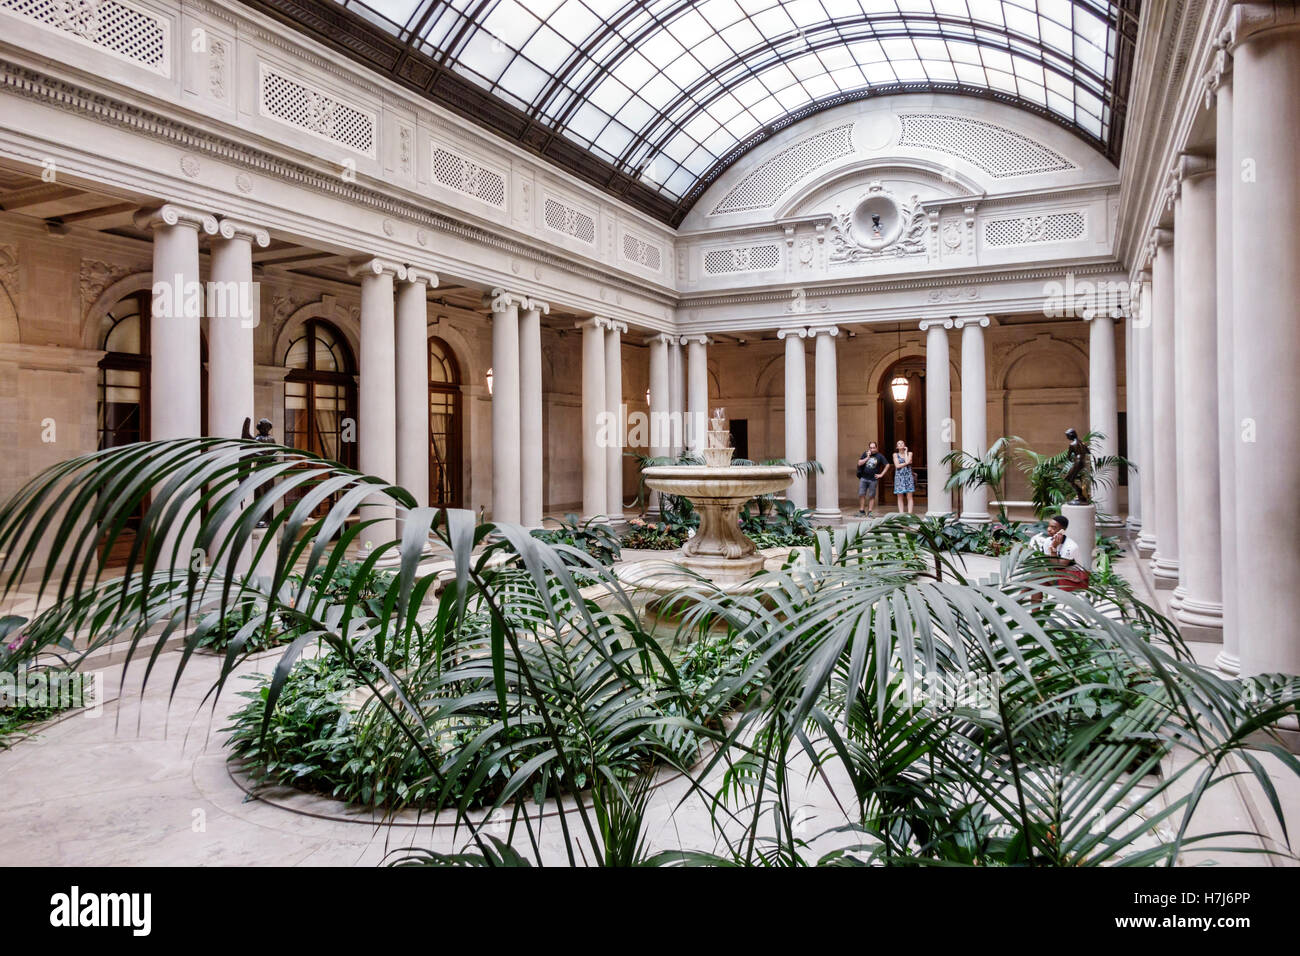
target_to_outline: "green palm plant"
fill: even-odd
[[[1038,453],[1027,447],[1022,447],[1017,450],[1017,467],[1025,475],[1031,490],[1031,499],[1036,517],[1041,521],[1073,497],[1074,490],[1065,477],[1068,467],[1068,450],[1049,455]],[[1093,456],[1092,469],[1092,484],[1106,487],[1113,484],[1120,468],[1137,470],[1129,459],[1116,455]],[[1088,432],[1080,439],[1091,447],[1106,436],[1099,432]]]
[[[1244,773],[1256,782],[1285,827],[1273,782],[1247,744],[1268,751],[1288,773],[1300,767],[1271,729],[1300,702],[1300,680],[1282,675],[1229,682],[1196,665],[1166,620],[1111,583],[1085,593],[1060,592],[1043,560],[1017,549],[1002,557],[997,574],[976,582],[951,562],[934,571],[937,546],[903,519],[817,530],[811,554],[765,576],[761,593],[731,593],[692,579],[659,606],[678,609],[677,639],[725,634],[727,665],[687,693],[676,666],[612,571],[576,547],[542,542],[518,526],[477,523],[470,512],[418,508],[403,489],[299,452],[205,438],[135,445],[73,459],[43,472],[0,509],[0,587],[8,595],[31,577],[43,610],[15,628],[37,653],[73,635],[78,655],[114,640],[126,643],[125,668],[143,660],[146,681],[167,662],[174,691],[209,622],[237,608],[248,617],[230,641],[211,695],[220,694],[251,635],[293,631],[266,689],[266,722],[306,646],[319,643],[342,661],[369,695],[361,711],[381,775],[416,781],[428,808],[453,813],[465,845],[455,853],[404,850],[393,862],[496,866],[540,863],[545,859],[529,806],[554,806],[566,861],[611,865],[1172,864],[1188,846],[1236,847],[1233,833],[1194,834],[1192,822],[1207,792]],[[663,765],[677,769],[709,810],[719,845],[654,853],[644,834],[650,774]],[[368,553],[346,596],[310,584],[330,581],[367,526],[354,512],[379,497],[399,507],[403,536]],[[815,835],[799,817],[797,785],[838,771],[848,780],[843,825]],[[147,498],[140,530],[121,572],[108,572],[100,557]],[[357,590],[377,561],[397,562],[378,599]],[[429,545],[453,564],[446,579],[419,567]],[[483,808],[508,814],[504,839],[476,817]],[[276,513],[277,501],[298,482],[311,484],[306,497]],[[256,524],[266,514],[271,527],[255,542]],[[32,573],[42,545],[51,563]],[[306,520],[328,498],[324,519]]]
[[[1004,436],[996,440],[982,456],[972,454],[961,449],[956,449],[943,456],[942,462],[950,468],[950,476],[945,486],[946,490],[963,490],[986,487],[998,494],[1001,499],[1005,499],[1005,479],[1012,447],[1023,442],[1021,438],[1014,436]],[[1008,522],[1005,505],[999,504],[999,520],[1004,524]]]

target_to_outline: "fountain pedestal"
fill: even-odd
[[[759,495],[776,493],[789,486],[794,476],[794,468],[770,466],[660,466],[644,469],[645,485],[659,492],[689,498],[700,516],[700,528],[682,547],[680,563],[720,584],[740,583],[762,569],[765,558],[739,529],[739,512],[746,502]]]

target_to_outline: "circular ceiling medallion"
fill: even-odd
[[[861,147],[865,150],[879,150],[893,143],[898,136],[900,129],[897,118],[893,114],[882,112],[878,112],[865,116],[858,124],[858,136]]]

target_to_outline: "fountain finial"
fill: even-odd
[[[701,451],[708,467],[728,467],[735,450],[730,445],[729,421],[725,416],[725,408],[716,408],[709,422],[709,427],[706,438],[706,447]]]

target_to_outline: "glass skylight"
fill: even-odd
[[[340,0],[425,53],[675,201],[687,197],[710,170],[736,157],[753,135],[794,115],[877,92],[934,89],[987,93],[1053,114],[1103,148],[1110,138],[1118,40],[1116,3],[1096,0],[647,0]]]

